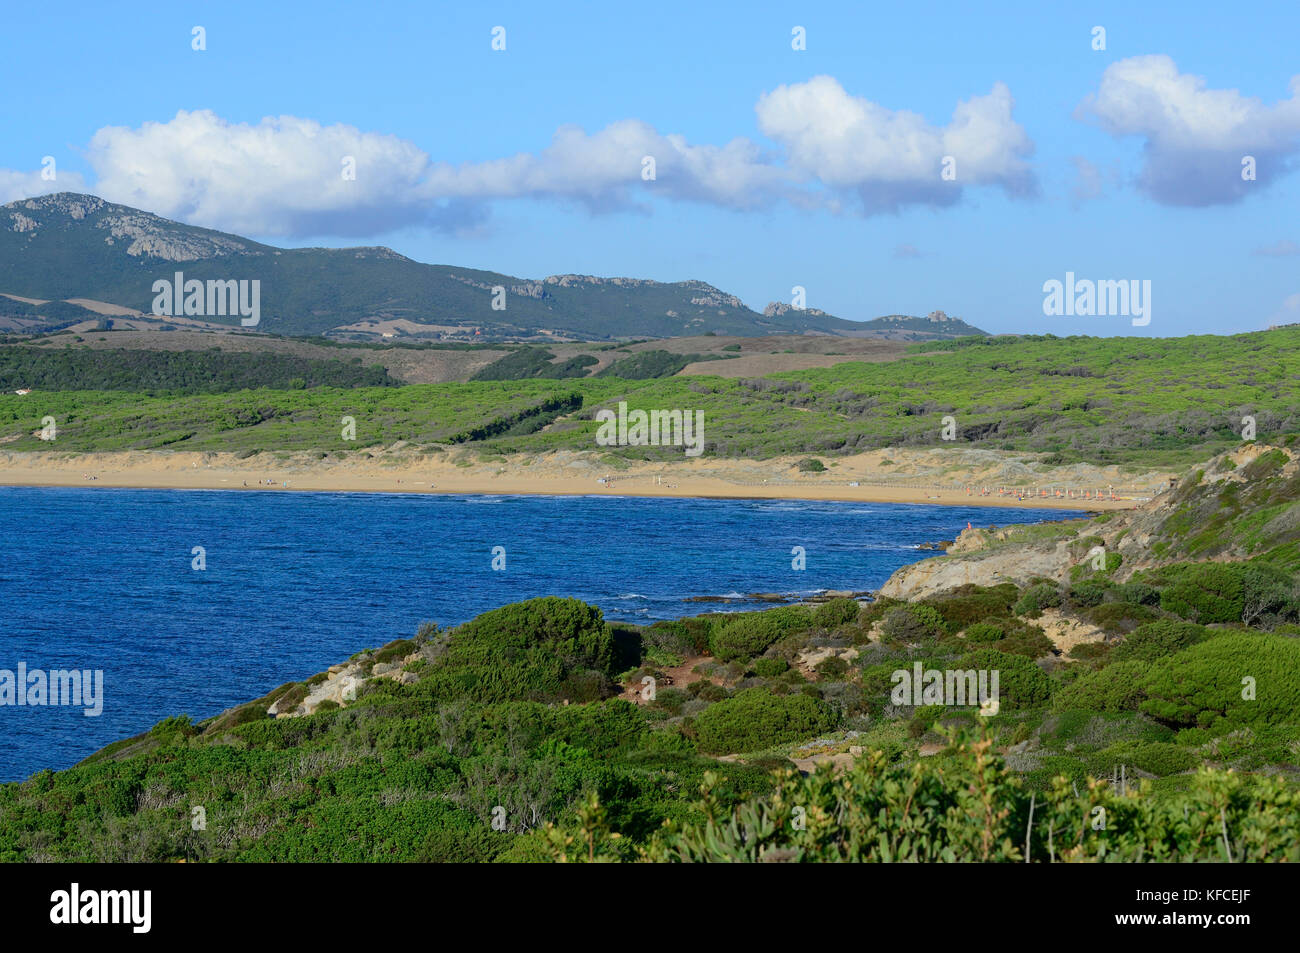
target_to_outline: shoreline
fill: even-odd
[[[1090,513],[1133,508],[1147,501],[1139,496],[1122,496],[1116,500],[1000,495],[992,487],[986,496],[977,482],[973,493],[955,486],[925,486],[926,473],[901,474],[897,483],[845,479],[853,472],[790,478],[788,463],[716,460],[697,465],[636,464],[623,471],[602,470],[597,460],[475,463],[443,459],[388,458],[377,464],[334,463],[297,459],[247,466],[225,454],[160,454],[136,451],[117,454],[42,454],[39,460],[0,455],[0,486],[218,490],[253,492],[341,492],[464,495],[520,495],[667,498],[762,499],[1071,510]]]

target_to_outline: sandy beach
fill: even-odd
[[[238,460],[234,454],[142,451],[85,454],[50,452],[0,454],[0,485],[213,489],[265,492],[289,491],[579,495],[793,499],[952,505],[1018,506],[1088,510],[1125,509],[1146,501],[1167,478],[1164,474],[1126,475],[1105,467],[1033,468],[1032,455],[1001,454],[991,451],[940,451],[888,450],[826,460],[835,465],[818,474],[799,473],[795,458],[759,461],[715,459],[629,465],[590,454],[564,452],[481,461],[467,450],[418,456],[393,447],[332,461],[308,454],[264,453]]]

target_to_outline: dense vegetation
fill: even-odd
[[[511,352],[475,373],[470,379],[474,381],[490,381],[536,379],[562,379],[586,377],[599,359],[589,354],[580,354],[559,362],[554,361],[554,353],[544,348],[524,347]],[[629,380],[644,380],[674,376],[690,363],[704,360],[720,359],[722,355],[679,354],[657,349],[635,353],[619,359],[594,374],[598,377],[613,377]]]
[[[474,374],[469,380],[476,381],[493,381],[535,379],[561,379],[587,376],[589,367],[598,363],[598,359],[588,354],[581,354],[557,363],[553,361],[554,353],[544,348],[520,348],[495,361]]]
[[[226,352],[218,349],[175,351],[87,348],[48,350],[18,346],[0,346],[0,390],[12,391],[21,387],[44,391],[128,391],[141,393],[178,392],[190,394],[211,394],[263,388],[294,390],[318,387],[349,388],[398,386],[382,365],[362,365],[360,357],[349,360],[313,360],[286,354]]]
[[[670,377],[676,374],[689,364],[705,360],[721,359],[721,355],[679,354],[663,350],[657,349],[637,353],[616,361],[599,372],[597,376],[622,378],[628,380],[644,380]]]
[[[210,450],[342,450],[337,423],[343,414],[357,417],[359,446],[403,440],[425,448],[514,412],[519,403],[577,393],[582,406],[544,430],[507,434],[485,429],[480,448],[494,452],[595,449],[596,411],[626,399],[630,408],[702,410],[705,416],[705,455],[758,458],[799,453],[835,454],[896,445],[975,447],[1046,452],[1048,462],[1134,462],[1148,466],[1190,463],[1240,442],[1244,417],[1253,417],[1260,441],[1293,445],[1300,430],[1300,327],[1227,337],[1004,339],[886,363],[855,363],[744,380],[686,376],[634,381],[614,377],[407,386],[396,390],[320,388],[301,391],[264,391],[160,399],[104,393],[45,393],[24,398],[0,394],[0,435],[20,435],[11,450],[44,447],[34,435],[46,414],[57,418],[61,448],[72,450],[173,447]],[[681,453],[679,447],[604,447],[623,457],[668,459]],[[251,403],[266,413],[232,426],[231,415]],[[956,442],[942,445],[940,435],[947,414],[956,420]]]

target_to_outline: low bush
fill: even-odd
[[[842,625],[850,624],[857,620],[861,610],[857,601],[851,598],[834,598],[818,606],[813,614],[813,622],[818,626],[829,629],[834,629]]]
[[[1094,607],[1100,605],[1112,587],[1108,580],[1093,577],[1083,579],[1070,586],[1065,598],[1071,607],[1078,609]]]
[[[1300,697],[1300,641],[1252,632],[1223,633],[1162,659],[1154,665],[1145,681],[1146,698],[1139,707],[1153,717],[1168,724],[1216,728],[1222,726],[1279,724],[1296,720],[1297,701]]]
[[[973,624],[994,617],[1008,616],[1018,596],[1018,588],[1009,582],[992,587],[983,587],[972,585],[965,585],[946,593],[926,598],[922,604],[932,607],[941,615],[948,633],[956,633]]]
[[[1080,617],[1111,635],[1121,635],[1132,631],[1143,624],[1154,621],[1159,618],[1159,612],[1147,606],[1135,603],[1119,602],[1105,602],[1081,611]]]
[[[912,644],[937,638],[946,631],[942,616],[932,606],[917,604],[902,604],[889,609],[885,614],[882,623],[882,631],[884,638],[892,641]]]
[[[755,688],[739,692],[731,698],[714,704],[695,718],[694,728],[700,751],[715,754],[761,750],[781,743],[805,739],[831,728],[835,721],[832,710],[822,702],[802,693],[778,696],[763,689]]]
[[[1194,566],[1161,594],[1161,608],[1200,624],[1224,623],[1240,621],[1245,607],[1244,594],[1244,567],[1235,564],[1203,563]]]
[[[1148,662],[1130,660],[1114,662],[1101,669],[1085,674],[1073,682],[1058,689],[1053,699],[1053,706],[1056,710],[1083,709],[1101,712],[1135,711],[1146,697],[1145,684]]]
[[[1094,777],[1108,777],[1121,765],[1128,769],[1127,774],[1133,782],[1133,768],[1161,777],[1188,771],[1200,764],[1200,759],[1195,752],[1185,747],[1169,743],[1126,741],[1111,746],[1086,758],[1084,763],[1089,774]]]
[[[842,679],[849,669],[848,663],[838,656],[831,656],[820,662],[816,667],[817,673],[824,679],[833,681]]]
[[[796,607],[783,607],[762,612],[738,614],[714,630],[711,640],[711,650],[717,659],[725,661],[749,659],[762,653],[788,634],[808,626],[809,622],[806,612]]]
[[[970,625],[965,631],[964,636],[969,643],[988,643],[1000,641],[1005,635],[1004,627],[997,621],[981,621]]]
[[[1052,691],[1051,680],[1036,664],[1022,655],[1003,652],[988,647],[967,653],[956,665],[957,669],[998,672],[998,692],[999,710],[1003,711],[1033,707],[1047,701]]]
[[[790,668],[789,663],[783,658],[760,658],[753,661],[752,670],[756,676],[767,678],[772,678],[780,675]]]
[[[1015,614],[1021,616],[1036,617],[1046,608],[1051,608],[1061,606],[1062,598],[1059,588],[1053,583],[1038,583],[1027,588],[1013,607]]]
[[[1205,639],[1208,635],[1205,627],[1186,622],[1171,620],[1162,620],[1141,625],[1114,647],[1110,657],[1116,661],[1133,660],[1150,661],[1170,655]]]

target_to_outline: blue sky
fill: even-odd
[[[88,191],[172,217],[282,245],[386,244],[417,260],[482,268],[530,278],[565,273],[706,280],[760,309],[804,286],[808,305],[851,319],[942,309],[993,332],[1177,335],[1251,330],[1300,318],[1300,7],[1288,2],[1226,7],[1204,3],[999,4],[981,13],[963,4],[602,4],[218,3],[10,5],[0,50],[0,200],[60,190]],[[1044,281],[1078,278],[1151,280],[1151,324],[1137,329],[1123,316],[1044,316]],[[1257,179],[1241,181],[1240,156],[1255,155]],[[955,153],[955,181],[941,181],[942,155]],[[656,156],[656,180],[641,178],[642,154]],[[355,181],[338,173],[343,154],[357,159]],[[806,28],[806,50],[791,49],[792,27]],[[57,179],[40,179],[43,157],[55,157]],[[492,50],[492,27],[505,26],[505,51]],[[192,49],[192,27],[205,28],[206,50]],[[1105,27],[1106,50],[1093,50],[1093,27]]]

